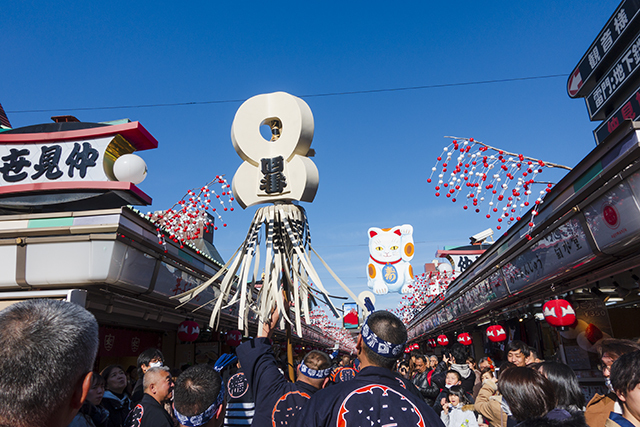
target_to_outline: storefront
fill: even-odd
[[[495,344],[487,340],[486,329],[493,324],[501,324],[510,339],[521,339],[537,350],[541,358],[557,357],[572,366],[586,387],[594,387],[584,392],[589,394],[601,385],[601,376],[596,368],[597,360],[593,346],[602,337],[635,338],[640,336],[639,310],[640,253],[640,124],[626,121],[588,155],[547,194],[531,229],[526,218],[516,223],[450,285],[445,300],[435,300],[414,317],[409,326],[410,339],[423,344],[441,334],[447,334],[451,343],[459,333],[470,332],[475,356],[489,354],[499,358],[505,341]],[[557,297],[570,301],[578,321],[569,331],[560,333],[544,321],[543,303]]]

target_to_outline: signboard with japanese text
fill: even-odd
[[[110,146],[118,137],[109,136],[100,138],[76,141],[52,141],[45,143],[34,143],[17,145],[11,144],[0,144],[0,186],[15,184],[30,184],[46,182],[91,181],[101,181],[116,180],[109,175],[113,174],[109,169],[109,161],[104,161]]]
[[[635,120],[640,114],[640,89],[634,92],[628,99],[624,101],[621,107],[620,107],[613,113],[594,131],[594,135],[597,145],[601,143],[625,120]]]
[[[616,60],[585,99],[587,104],[590,120],[604,120],[609,112],[617,108],[616,102],[621,102],[621,98],[625,98],[630,94],[622,89],[638,82],[637,75],[637,70],[640,69],[640,35],[635,38],[631,44]]]
[[[516,293],[531,285],[547,280],[569,267],[594,256],[592,251],[586,239],[586,234],[577,218],[572,218],[549,233],[528,250],[506,264],[502,268],[503,273],[510,291]]]
[[[604,70],[609,67],[610,60],[623,51],[640,27],[640,0],[623,0],[618,7],[570,75],[567,84],[567,90],[570,97],[574,98],[583,97],[592,90],[600,79]]]
[[[628,245],[630,239],[637,239],[640,231],[640,211],[630,188],[626,183],[622,182],[583,209],[587,224],[600,250],[606,253],[608,248],[618,244]],[[638,176],[634,176],[634,181],[638,181]]]

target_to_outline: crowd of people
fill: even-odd
[[[575,373],[569,366],[558,361],[541,360],[535,350],[520,341],[511,341],[505,348],[506,360],[498,366],[490,357],[483,357],[476,361],[462,344],[457,344],[445,349],[440,356],[403,352],[408,337],[404,323],[387,311],[376,311],[367,318],[358,337],[355,356],[331,357],[323,351],[310,351],[295,365],[296,381],[288,381],[270,340],[278,318],[264,324],[255,337],[244,342],[236,350],[237,356],[223,355],[214,366],[197,365],[173,372],[167,367],[162,352],[154,348],[141,353],[133,370],[110,364],[99,372],[92,371],[98,346],[98,326],[92,314],[75,304],[49,300],[27,300],[0,311],[0,426],[166,427],[231,426],[349,426],[544,427],[640,427],[640,344],[632,340],[602,339],[598,347],[599,364],[609,392],[604,395],[597,394],[587,403]]]

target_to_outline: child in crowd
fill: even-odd
[[[460,385],[454,385],[448,391],[448,396],[447,401],[443,402],[442,405],[441,419],[446,427],[478,427],[477,419],[473,409],[473,405],[469,403],[468,397]]]

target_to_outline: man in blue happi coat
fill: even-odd
[[[236,351],[238,358],[252,390],[255,401],[255,412],[251,425],[256,427],[269,426],[291,426],[300,410],[308,401],[310,397],[320,389],[331,371],[331,360],[327,354],[319,351],[310,351],[298,367],[298,377],[295,383],[287,381],[283,374],[278,368],[276,359],[272,350],[270,337],[277,322],[277,313],[270,324],[265,323],[257,337],[240,345]]]
[[[397,317],[386,311],[376,311],[368,317],[359,335],[356,347],[362,368],[353,380],[340,383],[320,391],[313,396],[298,415],[294,425],[300,427],[323,426],[357,427],[366,426],[406,426],[443,427],[442,423],[433,410],[422,398],[411,383],[396,375],[392,370],[397,360],[403,353],[407,337],[406,327]]]

